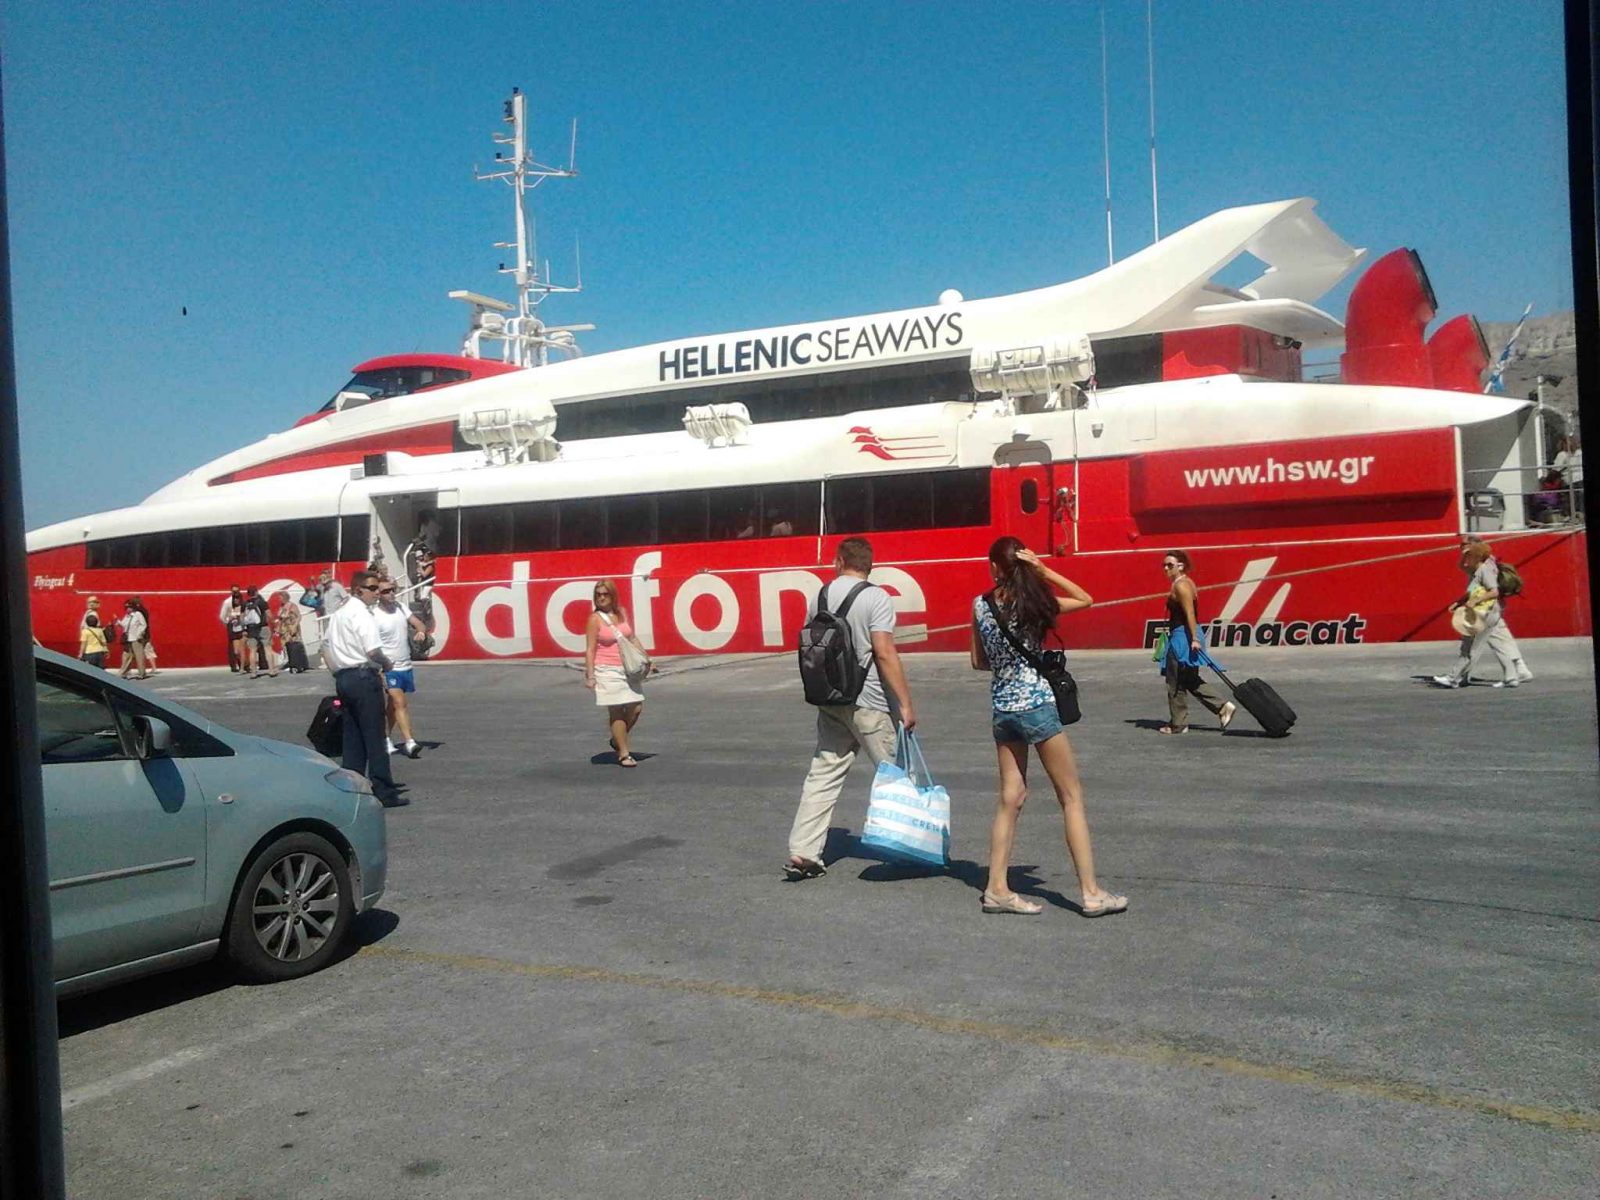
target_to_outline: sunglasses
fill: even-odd
[[[367,585],[361,585],[361,590],[380,591],[380,588],[376,585],[369,584]]]
[[[395,595],[397,590],[394,588],[379,588],[378,591],[380,595]]]

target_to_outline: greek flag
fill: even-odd
[[[1510,359],[1514,348],[1532,308],[1530,302],[1525,309],[1496,362],[1484,390],[1485,394],[1492,392],[1497,393],[1504,393],[1503,373]]]

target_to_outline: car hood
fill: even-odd
[[[305,761],[325,765],[331,768],[339,766],[308,746],[304,746],[266,738],[252,736],[249,740],[257,748],[277,757],[293,760]]]

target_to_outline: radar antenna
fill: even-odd
[[[539,269],[535,226],[525,210],[525,194],[549,178],[575,178],[576,119],[572,124],[567,167],[551,167],[536,160],[528,144],[526,97],[516,87],[504,104],[504,122],[512,127],[510,133],[499,133],[492,138],[497,145],[511,146],[511,152],[495,151],[494,171],[474,174],[478,180],[504,180],[513,190],[516,225],[516,241],[495,243],[496,248],[516,250],[514,264],[500,263],[499,272],[514,276],[518,301],[514,306],[467,291],[453,291],[448,294],[473,306],[473,326],[464,343],[463,354],[481,358],[481,343],[486,340],[503,342],[502,358],[505,362],[524,367],[547,365],[552,350],[574,357],[581,355],[574,334],[595,328],[592,324],[547,326],[538,315],[539,306],[552,294],[581,292],[581,267],[576,284],[567,287],[551,282],[548,264],[542,276]]]

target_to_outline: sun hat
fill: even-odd
[[[1451,618],[1451,623],[1456,632],[1463,636],[1472,636],[1481,631],[1485,625],[1485,620],[1482,614],[1469,606],[1462,606],[1453,611]]]

